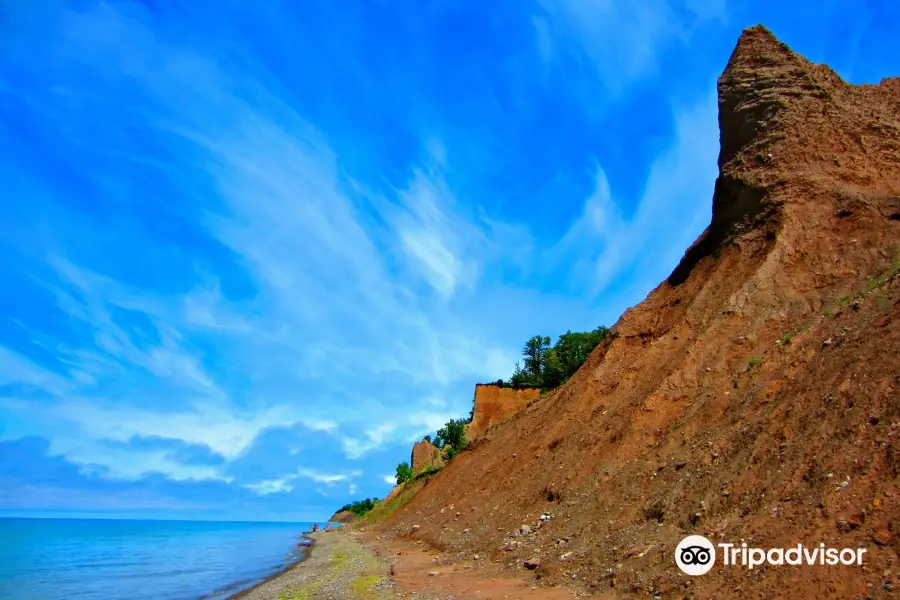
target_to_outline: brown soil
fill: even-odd
[[[884,80],[880,85],[850,86],[829,69],[798,57],[761,26],[745,30],[719,83],[721,150],[711,224],[668,279],[614,325],[612,339],[601,345],[568,384],[538,401],[470,446],[381,527],[380,536],[421,540],[449,556],[478,554],[535,585],[567,584],[586,594],[666,598],[889,597],[898,589],[900,436],[900,221],[900,79]],[[691,579],[675,567],[673,548],[688,533],[766,548],[803,544],[869,548],[864,567],[785,567],[742,569],[717,565],[709,574]],[[538,557],[543,563],[534,572],[523,569],[523,561]],[[510,537],[525,523],[534,533]],[[551,518],[539,527],[539,516],[547,510]]]
[[[352,512],[348,510],[349,511],[340,511],[334,514],[329,520],[329,522],[336,523],[350,523],[356,519],[356,515]]]
[[[414,444],[411,454],[411,459],[410,464],[413,473],[421,473],[425,468],[432,467],[441,467],[445,464],[441,451],[427,440],[423,440]]]
[[[484,435],[489,428],[500,424],[523,409],[530,403],[540,398],[541,390],[536,388],[522,388],[516,389],[488,384],[478,384],[475,388],[473,403],[474,408],[471,423],[467,426],[466,433],[467,440],[472,441]]]
[[[448,556],[419,541],[385,538],[366,531],[362,539],[375,550],[376,555],[387,559],[391,565],[388,573],[396,587],[403,593],[420,597],[452,598],[456,600],[572,600],[576,597],[566,588],[540,588],[521,578],[508,576],[497,564],[466,556]]]

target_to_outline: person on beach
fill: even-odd
[[[314,523],[311,530],[313,531],[311,532],[316,532],[318,530],[318,526],[317,523]]]

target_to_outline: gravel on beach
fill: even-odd
[[[402,597],[390,576],[390,565],[375,555],[373,551],[359,542],[351,532],[332,531],[312,533],[307,536],[314,541],[306,559],[250,589],[233,596],[228,600],[357,600],[391,600]]]

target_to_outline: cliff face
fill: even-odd
[[[475,551],[518,570],[525,559],[542,558],[535,576],[621,596],[704,597],[866,597],[900,561],[900,446],[900,254],[900,79],[888,79],[879,85],[849,86],[827,67],[808,63],[759,26],[743,33],[719,82],[721,148],[711,223],[667,280],[619,319],[612,333],[569,382],[461,454],[390,521],[386,530],[405,535],[418,523],[416,535],[450,551]],[[753,571],[719,565],[701,578],[684,576],[674,565],[673,549],[687,533],[764,548],[825,544],[837,548],[868,548],[864,570],[845,567],[780,567]],[[524,522],[535,526],[534,534],[509,538]],[[537,517],[547,510],[552,517],[538,528]]]
[[[419,473],[425,468],[431,466],[440,467],[444,465],[444,461],[438,448],[426,440],[423,440],[414,444],[411,454],[411,461],[410,463],[413,473]]]
[[[474,409],[472,421],[468,426],[466,432],[466,437],[470,441],[480,438],[491,427],[500,423],[519,412],[531,402],[540,398],[541,390],[533,388],[514,389],[488,384],[480,384],[475,386],[474,401]]]

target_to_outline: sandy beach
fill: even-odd
[[[531,585],[522,579],[511,577],[490,561],[463,556],[447,556],[418,541],[383,538],[373,532],[361,532],[349,528],[305,535],[314,542],[306,558],[248,590],[232,596],[229,600],[389,600],[414,598],[420,600],[570,600],[576,596],[564,588],[547,588]]]

